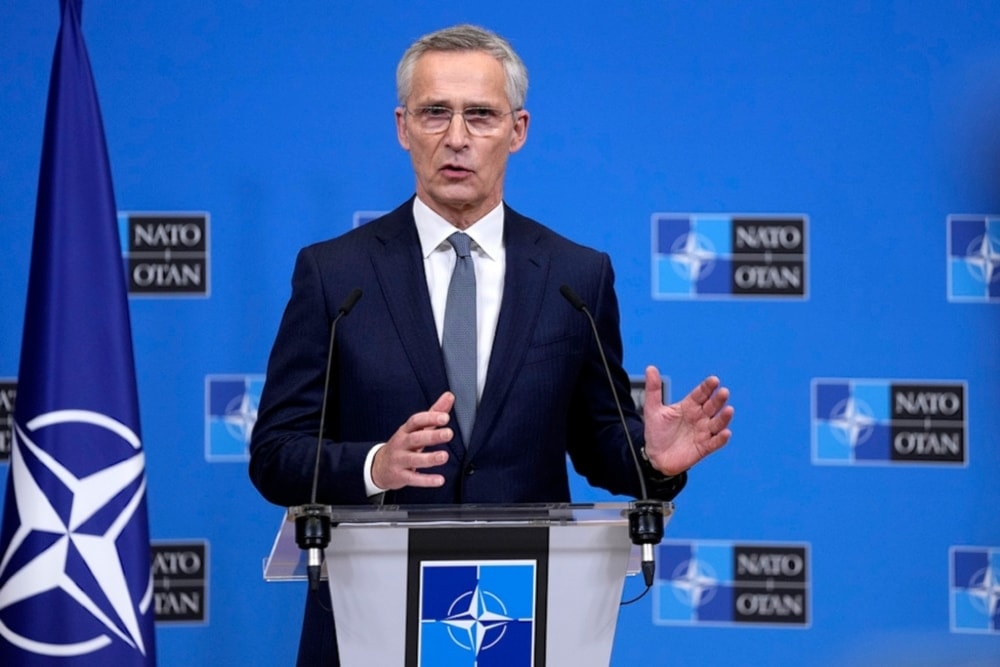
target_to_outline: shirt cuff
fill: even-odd
[[[364,479],[367,497],[371,497],[385,492],[385,489],[382,489],[375,484],[372,477],[372,468],[375,454],[387,443],[379,443],[370,449],[366,457],[364,465]]]

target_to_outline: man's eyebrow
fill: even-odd
[[[451,101],[440,99],[431,99],[426,101],[422,101],[414,105],[416,107],[444,107],[452,109],[486,108],[497,109],[499,105],[486,101],[470,101],[458,106],[454,105]]]

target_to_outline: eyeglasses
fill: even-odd
[[[469,133],[476,136],[489,136],[499,131],[506,116],[516,113],[516,111],[503,112],[489,107],[468,107],[459,112],[464,121]],[[430,134],[438,134],[447,131],[451,124],[453,116],[458,112],[448,107],[437,105],[417,107],[412,110],[404,106],[404,111],[413,117],[421,131]]]

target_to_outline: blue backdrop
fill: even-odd
[[[1000,524],[996,478],[1000,465],[1000,305],[990,271],[1000,272],[1000,7],[996,2],[682,2],[490,4],[486,9],[427,2],[222,2],[122,3],[92,0],[84,5],[83,26],[100,95],[119,211],[208,212],[210,290],[199,297],[132,296],[131,305],[154,542],[206,542],[208,597],[206,621],[157,626],[160,664],[289,664],[297,643],[304,585],[263,583],[260,568],[282,513],[254,493],[241,455],[212,456],[210,386],[229,375],[255,392],[287,297],[293,260],[300,246],[348,231],[357,212],[389,210],[413,192],[413,174],[393,130],[394,68],[405,46],[421,34],[457,22],[477,22],[508,36],[530,69],[528,146],[511,159],[505,198],[512,206],[578,241],[610,252],[617,271],[628,370],[635,375],[651,362],[669,376],[673,399],[710,372],[730,386],[737,411],[731,445],[698,467],[667,531],[674,547],[703,555],[755,545],[804,553],[806,608],[800,622],[770,624],[708,619],[669,578],[678,573],[663,567],[656,594],[622,611],[612,664],[796,665],[1000,663]],[[47,86],[59,4],[21,1],[0,7],[0,379],[16,380]],[[804,217],[804,293],[791,296],[678,295],[664,290],[656,275],[678,267],[654,221],[670,211],[700,230],[708,219],[735,230],[738,214]],[[961,394],[960,458],[952,462],[863,457],[863,443],[879,425],[893,444],[901,422],[889,424],[905,383]],[[908,414],[936,434],[926,405]],[[608,498],[576,482],[576,501]],[[854,427],[844,458],[829,454]]]

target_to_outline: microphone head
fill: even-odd
[[[581,312],[586,310],[586,305],[578,295],[568,285],[564,284],[560,288],[560,292],[565,299],[576,309]]]
[[[359,288],[354,288],[347,296],[339,309],[339,313],[346,316],[362,296],[362,290]]]

